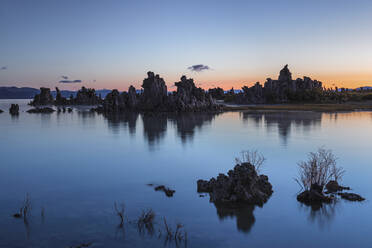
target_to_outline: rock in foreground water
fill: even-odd
[[[306,190],[301,193],[297,196],[297,200],[305,204],[309,205],[316,204],[329,203],[334,199],[331,197],[327,196],[323,194],[323,187],[322,187],[317,184],[312,184],[310,190]]]
[[[350,188],[348,187],[346,187],[339,185],[337,181],[333,180],[329,181],[326,185],[326,189],[327,189],[329,193],[333,193],[339,191],[346,190],[350,190]]]
[[[346,200],[353,201],[363,201],[366,199],[357,194],[353,193],[338,193],[338,195],[342,196],[340,197]]]
[[[245,203],[263,205],[273,193],[272,186],[269,182],[267,175],[258,175],[254,166],[249,163],[243,163],[235,166],[233,170],[230,170],[227,174],[229,175],[219,174],[217,178],[213,178],[208,181],[204,180],[198,180],[197,182],[198,192],[208,192],[210,196],[210,201],[216,203]]]
[[[165,185],[161,185],[157,186],[153,189],[156,191],[163,191],[167,197],[172,197],[175,192],[175,190],[173,190],[164,186]]]
[[[12,115],[18,115],[19,113],[19,105],[17,104],[11,104],[11,106],[9,110],[9,113]]]
[[[26,111],[29,113],[53,113],[55,110],[54,109],[49,107],[44,107],[46,108],[34,108]]]
[[[332,180],[327,183],[325,187],[328,190],[325,192],[323,192],[323,187],[316,184],[312,184],[310,190],[306,190],[301,193],[297,196],[297,200],[308,205],[320,205],[323,203],[331,203],[335,199],[337,195],[346,200],[353,201],[364,201],[365,199],[359,195],[354,193],[339,192],[345,190],[350,190],[349,187],[340,186],[336,180]]]

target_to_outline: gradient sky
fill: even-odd
[[[322,81],[328,86],[335,84],[339,86],[352,87],[372,85],[372,1],[344,1],[340,0],[328,1],[242,1],[200,1],[153,1],[114,1],[74,0],[68,1],[40,0],[0,0],[0,86],[8,86],[53,87],[58,86],[63,89],[76,89],[84,85],[88,87],[126,90],[131,83],[138,89],[148,70],[152,70],[164,78],[169,88],[184,74],[195,79],[196,84],[204,88],[219,86],[225,89],[239,88],[243,85],[250,85],[257,81],[263,83],[267,77],[277,78],[280,69],[287,63],[294,77],[308,76]],[[186,68],[196,64],[208,65],[211,69],[199,73],[190,71]],[[83,80],[82,84],[62,84],[57,82],[64,79],[60,76],[68,76],[70,80]]]

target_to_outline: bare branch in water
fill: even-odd
[[[123,227],[124,221],[125,206],[124,203],[121,203],[119,207],[118,206],[115,201],[114,206],[114,208],[116,213],[119,217],[120,218],[120,222],[119,226],[120,228]]]
[[[299,176],[295,180],[302,188],[306,190],[310,189],[311,185],[316,184],[323,187],[331,180],[340,181],[345,171],[342,167],[337,167],[337,159],[331,150],[326,150],[323,146],[315,152],[310,152],[308,155],[308,160],[304,161],[300,161],[298,164],[299,170]]]
[[[143,232],[143,228],[147,228],[146,229],[150,235],[152,235],[154,230],[153,225],[154,220],[155,218],[155,214],[153,210],[151,209],[147,210],[145,210],[143,211],[138,219],[137,224],[138,229],[140,232],[141,233]]]
[[[263,154],[259,152],[256,150],[246,150],[241,152],[241,157],[239,158],[235,158],[235,161],[237,164],[248,163],[254,166],[257,172],[259,172],[266,159],[263,155]]]

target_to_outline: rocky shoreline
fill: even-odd
[[[321,82],[306,77],[293,80],[287,64],[280,72],[277,80],[268,79],[263,86],[258,83],[251,87],[244,86],[240,91],[231,90],[226,92],[220,88],[214,88],[206,90],[196,86],[193,79],[182,76],[180,81],[173,83],[177,90],[170,92],[163,78],[153,72],[149,71],[139,90],[131,85],[127,91],[121,92],[115,89],[108,93],[104,99],[94,89],[83,87],[77,92],[76,96],[64,97],[57,86],[55,90],[56,97],[54,99],[50,89],[42,87],[39,92],[29,104],[34,107],[49,106],[63,107],[84,105],[89,106],[95,106],[90,111],[99,113],[112,114],[128,112],[215,112],[248,110],[246,111],[269,110],[302,111],[345,111],[372,110],[372,100],[368,101],[368,90],[363,97],[364,101],[349,101],[355,99],[344,90],[334,89],[326,89]]]

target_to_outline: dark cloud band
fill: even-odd
[[[187,68],[190,70],[196,72],[200,72],[206,70],[210,70],[210,67],[206,65],[200,64],[196,65],[194,65]]]
[[[81,80],[63,80],[59,81],[59,83],[80,83],[83,81]]]

